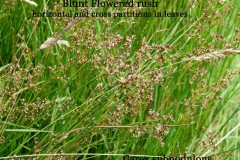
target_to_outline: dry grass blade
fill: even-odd
[[[33,87],[37,87],[36,86],[41,84],[45,81],[40,81],[42,82],[38,82],[38,83],[33,85],[29,87],[26,87],[20,90],[13,94],[12,95],[11,97],[14,99],[20,94],[25,91]],[[10,99],[3,105],[3,109],[5,109],[9,104],[11,99]],[[2,103],[2,99],[0,99],[0,105]]]
[[[22,0],[25,2],[33,6],[37,7],[39,5],[33,1],[29,0]]]
[[[12,95],[12,97],[15,97],[21,93],[29,89],[38,85],[42,84],[44,81],[40,81],[42,82],[38,82],[37,84],[33,84],[32,86],[23,88],[17,92]]]
[[[46,38],[48,39],[40,46],[40,50],[46,48],[51,47],[49,46],[53,46],[52,45],[55,40],[55,38],[51,37],[50,38]],[[70,45],[68,41],[64,40],[58,40],[56,43],[60,45],[60,46],[63,45],[70,47]]]
[[[47,42],[47,44],[43,44],[41,45],[39,50],[44,49],[42,48],[46,48],[52,46],[53,46],[57,43],[58,43],[60,39],[63,35],[63,34],[77,23],[80,19],[80,17],[75,17],[74,19],[63,28],[56,38],[49,38],[45,43]],[[61,43],[60,41],[60,45],[62,44],[68,46],[69,46],[68,42],[66,41]],[[91,8],[87,10],[90,12],[92,11],[97,8]]]
[[[0,72],[1,72],[12,65],[12,63],[8,64],[4,66],[0,67]]]
[[[103,129],[103,128],[107,129],[112,128],[117,129],[124,128],[122,129],[131,128],[137,128],[142,126],[138,125],[117,125],[119,126],[114,125],[116,126],[92,126],[92,128],[99,128]],[[169,127],[173,127],[186,126],[192,125],[195,123],[191,123],[187,124],[183,124],[169,125],[165,125]],[[62,134],[67,134],[78,131],[79,130],[85,129],[88,127],[79,127],[81,128],[77,128],[72,130],[65,133]],[[154,127],[154,125],[145,125],[147,126],[143,126],[146,127]],[[90,126],[89,128],[91,128]]]
[[[217,58],[221,58],[226,56],[229,55],[236,54],[240,54],[240,50],[229,49],[223,50],[216,51],[209,53],[199,56],[194,56],[188,59],[185,60],[194,60],[199,61],[211,59]]]

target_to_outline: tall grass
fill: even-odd
[[[73,18],[33,18],[30,10],[45,11],[47,6],[55,11],[66,11],[71,8],[62,8],[60,1],[53,2],[44,0],[38,1],[38,7],[34,7],[23,1],[5,0],[0,6],[0,36],[0,124],[0,158],[49,159],[120,159],[127,154],[134,156],[159,156],[163,155],[179,157],[184,155],[209,156],[218,159],[239,159],[239,127],[240,87],[239,62],[240,38],[239,13],[240,5],[237,0],[225,1],[160,1],[157,10],[180,11],[188,11],[188,18],[171,17],[149,18],[81,18],[73,20]],[[50,37],[54,37],[55,41],[46,49],[38,49]],[[68,41],[71,47],[60,46],[56,43],[59,39]],[[140,11],[154,11],[148,8]]]

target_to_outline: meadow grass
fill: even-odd
[[[240,158],[240,140],[239,136],[240,118],[240,76],[239,72],[240,66],[239,60],[240,48],[240,21],[239,17],[240,7],[238,0],[221,1],[179,1],[159,2],[158,10],[165,10],[178,12],[187,11],[188,17],[168,18],[164,17],[138,18],[129,17],[125,18],[65,18],[33,18],[31,10],[46,11],[47,7],[55,11],[69,11],[71,8],[62,8],[61,1],[54,2],[45,0],[36,1],[39,7],[35,7],[24,1],[10,0],[5,0],[0,5],[0,55],[0,159],[97,159],[122,159],[124,155],[144,157],[160,156],[162,155],[179,157],[185,155],[190,156],[194,155],[219,159],[230,159],[236,160]],[[115,12],[114,8],[92,8],[92,12],[108,11]],[[40,50],[40,46],[50,37],[56,38],[45,48]],[[66,40],[71,46],[58,45],[59,40]],[[146,12],[153,11],[153,8],[139,9]]]

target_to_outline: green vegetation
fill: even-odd
[[[165,156],[179,157],[184,155],[236,160],[240,159],[240,110],[240,24],[240,5],[239,0],[219,0],[205,1],[193,0],[159,1],[157,8],[131,8],[132,11],[147,12],[161,11],[165,10],[169,12],[187,12],[187,17],[125,17],[120,18],[106,17],[39,17],[32,17],[32,11],[43,12],[48,8],[55,12],[81,11],[81,9],[67,7],[63,8],[60,0],[52,1],[43,0],[35,1],[39,6],[30,5],[32,1],[5,0],[0,5],[0,135],[0,158],[46,159],[122,159],[124,155],[139,156]],[[125,8],[88,8],[89,13],[96,12],[115,12],[119,9],[122,13]]]

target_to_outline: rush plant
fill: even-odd
[[[67,12],[74,11],[90,13],[109,13],[127,12],[122,8],[95,8],[88,7],[75,9],[63,6],[63,1],[4,0],[0,5],[0,137],[0,159],[120,159],[124,157],[143,157],[164,156],[179,157],[183,156],[208,157],[216,159],[239,159],[240,140],[239,135],[240,119],[239,115],[240,103],[240,25],[239,17],[240,5],[237,0],[224,1],[220,0],[204,1],[193,0],[185,1],[158,1],[158,8],[140,7],[129,8],[131,11],[148,13],[154,10],[163,11],[188,13],[183,17],[94,17],[56,17],[33,17],[33,10],[42,13],[48,10],[52,12]]]

